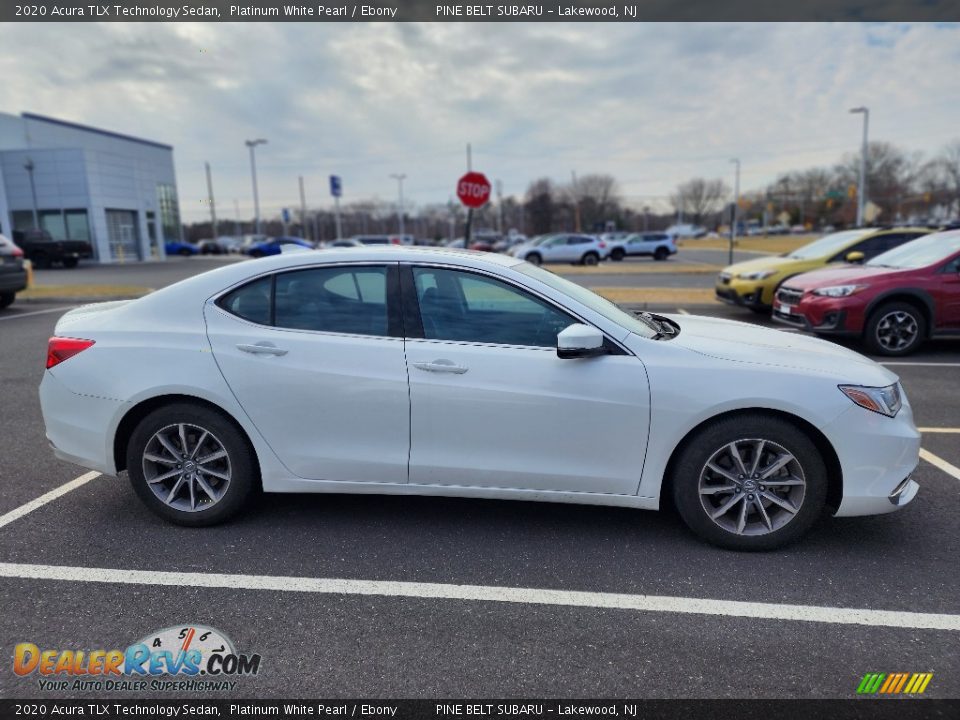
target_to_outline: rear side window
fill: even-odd
[[[386,336],[388,331],[387,294],[387,271],[385,267],[333,267],[329,268],[316,268],[280,274],[276,280],[275,311],[275,326],[285,328],[353,334]]]
[[[272,277],[265,277],[247,284],[229,293],[218,301],[218,305],[228,312],[237,316],[255,323],[267,325],[271,324],[271,293]]]
[[[341,267],[313,268],[282,273],[253,281],[223,296],[217,303],[224,310],[248,321],[280,328],[378,336],[388,336],[387,267]]]

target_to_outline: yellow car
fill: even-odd
[[[776,290],[783,281],[796,275],[821,268],[830,263],[844,262],[861,263],[902,244],[931,232],[931,228],[902,227],[898,228],[865,228],[832,233],[783,255],[762,257],[730,265],[718,274],[715,287],[716,296],[718,300],[748,308],[758,313],[770,312]]]

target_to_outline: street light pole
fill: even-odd
[[[868,137],[869,109],[864,106],[849,109],[851,114],[863,114],[863,132],[860,163],[860,168],[858,190],[857,220],[856,223],[859,228],[863,225],[867,191],[866,164],[868,149]]]
[[[405,232],[404,219],[403,181],[407,175],[403,174],[391,174],[390,177],[397,180],[398,186],[398,217],[399,233],[402,243]]]
[[[738,225],[739,206],[740,194],[740,176],[741,164],[739,158],[733,158],[730,162],[735,164],[735,181],[734,204],[732,216],[729,245],[728,260],[729,264],[733,264],[734,245],[736,240]]]
[[[24,168],[28,173],[32,199],[32,206],[33,226],[35,230],[40,228],[39,222],[37,197],[33,172],[34,172],[35,166],[31,158],[28,158],[24,164]]]
[[[266,144],[268,140],[262,139],[246,140],[244,144],[249,148],[251,165],[252,184],[254,200],[255,218],[255,235],[261,235],[261,224],[258,191],[255,155],[255,146],[262,144]]]

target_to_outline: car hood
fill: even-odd
[[[741,274],[763,270],[772,270],[785,271],[790,270],[793,266],[805,264],[810,261],[802,261],[780,256],[767,256],[737,263],[724,268],[724,272],[729,273],[734,276]]]
[[[806,291],[827,286],[868,282],[872,279],[882,279],[887,280],[913,271],[906,269],[879,267],[874,267],[851,264],[843,264],[808,272],[791,278],[785,281],[785,286]]]
[[[730,361],[780,367],[833,376],[839,381],[874,386],[888,385],[898,380],[896,375],[871,359],[834,343],[800,334],[767,328],[747,323],[692,315],[669,316],[681,327],[680,334],[671,342],[705,356]]]

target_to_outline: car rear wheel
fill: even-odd
[[[15,298],[15,292],[4,292],[0,294],[0,309],[6,308],[14,302]]]
[[[614,248],[611,252],[610,259],[614,261],[622,261],[625,256],[625,251],[621,248]]]
[[[824,507],[827,487],[827,474],[824,462],[815,445],[807,435],[785,419],[758,414],[723,419],[705,427],[682,448],[671,478],[674,501],[682,518],[691,530],[704,540],[724,548],[739,550],[769,550],[781,547],[800,538],[819,517]]]
[[[872,313],[867,323],[864,334],[865,343],[870,351],[876,354],[888,356],[902,356],[913,352],[923,341],[926,331],[926,320],[922,312],[912,304],[903,302],[893,302],[882,306]]]
[[[192,255],[191,251],[189,249],[185,248],[181,248],[178,252],[178,254],[184,257],[187,257]]]
[[[659,261],[665,261],[669,256],[669,252],[666,248],[662,247],[658,247],[654,253],[654,260]]]
[[[189,526],[209,526],[225,521],[240,511],[256,487],[257,467],[252,449],[234,424],[219,413],[205,407],[184,403],[177,403],[153,411],[138,424],[130,439],[127,450],[127,467],[133,488],[142,501],[156,514],[173,523]]]
[[[76,268],[78,264],[78,259],[75,257],[67,257],[62,260],[63,267],[69,269]]]
[[[538,253],[529,253],[524,257],[525,261],[534,265],[538,266],[542,264],[542,256]]]
[[[587,252],[581,259],[581,264],[587,266],[596,266],[599,262],[599,255],[594,252]]]

